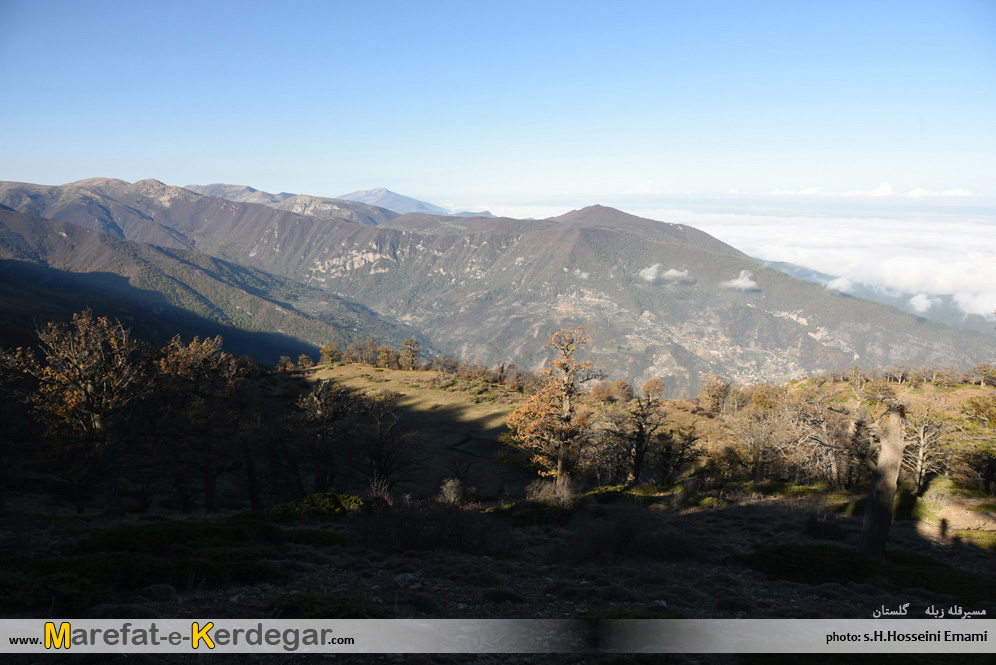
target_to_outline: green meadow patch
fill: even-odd
[[[939,518],[934,511],[940,509],[939,505],[925,500],[909,492],[901,491],[896,494],[893,507],[893,520],[906,521],[912,520],[919,521],[940,522]],[[826,510],[844,517],[864,516],[867,501],[867,497],[848,501],[828,503]]]
[[[360,510],[367,505],[361,498],[353,495],[326,493],[315,493],[296,501],[279,504],[270,509],[268,514],[271,519],[281,522],[291,521],[297,519],[320,521],[340,517],[348,513]]]
[[[976,530],[958,530],[954,535],[956,539],[973,544],[978,547],[986,549],[996,549],[996,531]]]

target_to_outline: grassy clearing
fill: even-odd
[[[996,531],[976,530],[959,530],[954,533],[955,538],[961,541],[967,542],[984,549],[996,549]]]
[[[523,399],[521,394],[506,387],[433,371],[412,371],[375,368],[360,363],[352,363],[333,367],[326,367],[308,374],[308,380],[330,379],[367,394],[375,394],[383,390],[401,393],[400,406],[431,421],[439,414],[445,414],[455,425],[468,424],[489,431],[497,432],[503,430],[505,421],[517,403]],[[493,400],[480,399],[484,394],[491,394]]]
[[[940,510],[941,505],[927,501],[908,492],[902,491],[896,494],[893,507],[893,519],[899,521],[917,521],[940,522],[940,518],[934,511]],[[867,498],[862,498],[840,502],[828,502],[825,509],[829,512],[844,517],[864,516]]]
[[[757,483],[746,483],[743,488],[745,492],[759,494],[765,496],[810,496],[816,494],[826,494],[829,490],[829,486],[825,483],[818,483],[802,485],[794,484],[788,482],[772,481]]]
[[[475,468],[474,485],[484,493],[496,493],[501,483],[502,467],[494,461],[499,436],[507,430],[505,423],[518,402],[524,399],[523,395],[506,387],[432,371],[384,370],[376,373],[369,365],[356,363],[324,368],[307,374],[308,381],[330,379],[364,394],[375,395],[385,390],[400,394],[397,403],[401,410],[400,427],[419,432],[423,442],[421,449],[425,457],[425,468],[434,470],[414,488],[416,494],[427,495],[437,491],[440,483],[454,466],[471,462]]]
[[[670,492],[665,488],[656,485],[638,486],[633,487],[624,485],[613,485],[609,486],[598,486],[582,494],[582,498],[590,497],[599,504],[624,503],[633,503],[638,505],[647,506],[658,504],[666,504],[672,501],[674,492]]]

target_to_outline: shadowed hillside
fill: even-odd
[[[346,297],[422,331],[440,351],[489,365],[507,359],[535,369],[543,363],[542,342],[556,329],[584,324],[596,337],[597,364],[614,376],[636,380],[663,377],[672,396],[696,394],[701,376],[711,371],[743,383],[762,380],[780,382],[810,373],[857,365],[873,370],[897,362],[973,365],[996,356],[996,341],[991,336],[953,329],[879,304],[839,294],[765,266],[707,234],[687,226],[642,219],[598,205],[546,220],[491,219],[408,214],[373,225],[295,214],[255,204],[230,202],[149,180],[137,183],[91,180],[56,188],[9,183],[0,188],[0,203],[158,244],[187,246],[241,265],[252,266]]]
[[[151,339],[163,340],[180,331],[199,336],[222,334],[238,352],[271,364],[286,353],[313,353],[328,341],[346,347],[350,342],[373,337],[398,342],[410,332],[387,322],[360,305],[289,280],[192,251],[163,247],[120,239],[76,225],[0,209],[0,260],[4,335],[11,344],[30,341],[38,321],[67,318],[85,303],[101,311],[122,314]]]

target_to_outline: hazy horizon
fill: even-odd
[[[153,178],[175,185],[221,183],[330,197],[378,186],[454,210],[488,210],[497,215],[544,217],[599,203],[655,219],[691,224],[759,258],[792,262],[881,288],[903,290],[927,309],[939,294],[954,294],[964,312],[991,313],[996,305],[996,5],[987,2],[777,3],[644,3],[579,8],[575,3],[507,3],[493,7],[455,3],[356,5],[298,2],[280,8],[255,2],[176,3],[163,7],[113,1],[98,6],[13,0],[0,4],[0,83],[3,89],[0,179],[55,185],[92,177]]]

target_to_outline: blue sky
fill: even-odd
[[[657,213],[657,219],[691,210],[705,224],[716,216],[770,212],[790,229],[814,217],[905,219],[926,209],[939,216],[972,216],[990,234],[996,195],[996,3],[991,0],[928,2],[448,2],[59,2],[0,0],[0,179],[55,184],[101,175],[132,181],[149,177],[178,185],[219,182],[327,196],[381,186],[444,206],[536,216],[598,203]]]
[[[0,81],[3,133],[0,178],[55,183],[99,175],[133,180],[151,176],[173,184],[232,182],[266,189],[332,195],[381,185],[428,200],[492,199],[510,203],[575,198],[582,204],[629,193],[715,195],[734,190],[755,194],[773,191],[870,191],[885,181],[900,190],[996,192],[996,2],[871,3],[729,2],[565,3],[369,2],[257,3],[5,2],[0,4]]]

